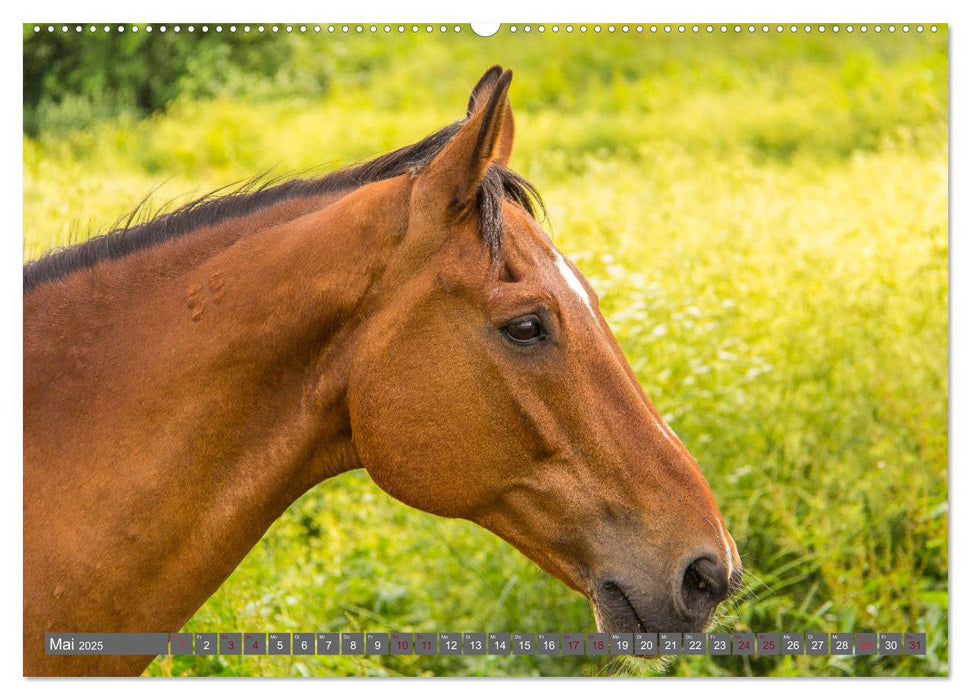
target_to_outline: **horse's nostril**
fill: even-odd
[[[717,604],[726,597],[729,587],[729,580],[727,568],[713,557],[704,556],[694,560],[685,569],[681,584],[681,600],[686,611],[691,617],[702,618],[706,617]]]

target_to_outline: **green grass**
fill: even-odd
[[[121,117],[24,140],[24,258],[95,233],[120,218],[150,191],[155,206],[170,206],[215,187],[268,170],[327,170],[407,143],[460,116],[469,87],[495,61],[513,68],[518,140],[512,166],[537,184],[549,208],[548,230],[599,292],[605,314],[646,390],[703,467],[748,569],[746,592],[720,617],[717,628],[760,631],[926,631],[927,657],[680,658],[663,665],[562,657],[363,657],[165,658],[151,664],[149,675],[504,675],[665,673],[683,675],[928,675],[948,672],[947,416],[948,412],[947,32],[904,35],[715,36],[523,35],[495,36],[288,37],[293,54],[286,87],[275,97],[272,83],[207,101],[179,100],[161,115],[138,121]],[[318,485],[290,509],[186,627],[187,631],[586,631],[595,627],[587,602],[492,535],[468,523],[435,518],[394,502],[358,472]],[[295,94],[291,83],[320,65],[331,71],[330,87],[319,94]]]

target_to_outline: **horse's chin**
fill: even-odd
[[[641,622],[637,617],[632,614],[619,615],[615,612],[606,612],[597,605],[593,603],[592,607],[594,615],[597,631],[601,633],[627,633],[650,632],[661,631],[652,626],[648,626]]]

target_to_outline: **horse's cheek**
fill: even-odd
[[[419,377],[440,375],[441,367],[430,367],[427,354],[422,362],[412,355],[407,367],[402,367],[402,355],[395,353],[393,369],[385,363],[392,358],[371,358],[367,372],[359,375],[353,383],[350,403],[352,432],[355,446],[361,462],[377,485],[390,495],[406,504],[424,511],[448,517],[464,517],[481,503],[484,484],[474,475],[483,473],[468,462],[475,438],[468,430],[456,429],[462,418],[453,398]],[[400,377],[410,377],[419,381],[402,381]],[[387,377],[399,377],[397,381],[386,381]]]

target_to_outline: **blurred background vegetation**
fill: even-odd
[[[149,675],[499,675],[588,674],[767,675],[944,675],[948,669],[948,275],[947,29],[889,33],[730,33],[543,32],[504,29],[486,40],[463,31],[335,32],[180,31],[36,32],[24,27],[24,259],[104,230],[147,196],[161,210],[257,172],[326,171],[400,146],[462,116],[469,89],[494,62],[512,68],[518,140],[512,166],[537,184],[550,210],[545,226],[601,294],[603,309],[642,384],[703,467],[749,571],[745,593],[718,619],[719,630],[790,631],[926,631],[929,651],[925,657],[682,657],[663,664],[570,657],[168,657],[151,664]],[[226,583],[185,627],[190,631],[589,631],[595,627],[587,602],[483,529],[413,511],[387,497],[360,472],[315,487],[279,520]]]

